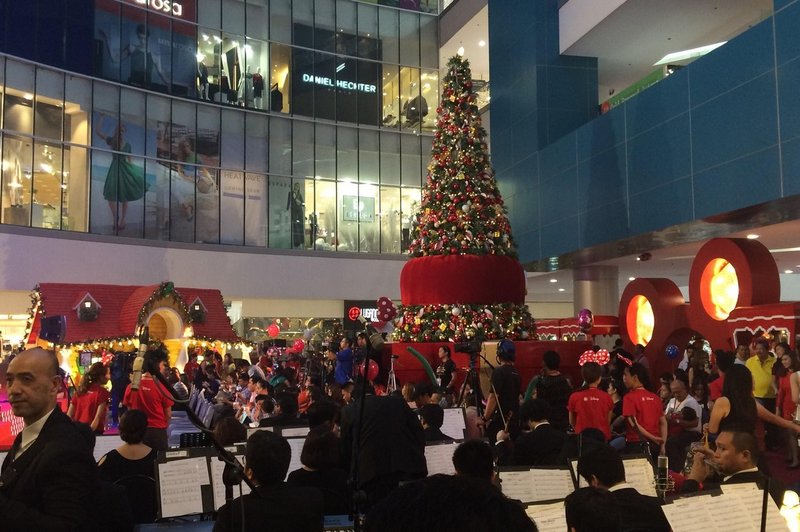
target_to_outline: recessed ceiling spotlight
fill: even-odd
[[[561,292],[565,292],[565,288],[559,288],[558,291]]]
[[[558,281],[557,279],[553,278],[549,279],[550,283],[557,283]]]
[[[793,270],[788,269],[783,271],[785,272],[783,273],[788,274],[792,274],[793,272]]]
[[[637,278],[635,277],[629,277],[628,279],[629,281],[633,281]]]
[[[480,47],[484,47],[486,44],[485,40],[480,40],[478,44]]]
[[[748,239],[754,240],[759,238],[761,236],[757,234],[749,234],[745,237]]]

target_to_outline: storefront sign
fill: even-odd
[[[168,0],[133,0],[136,4],[148,6],[150,9],[172,15],[178,17],[183,17],[183,7],[181,3]]]
[[[359,83],[343,80],[334,80],[328,77],[311,75],[304,73],[302,76],[302,81],[306,83],[311,83],[331,87],[336,87],[341,89],[359,91],[367,93],[376,93],[377,89],[376,85],[371,84]]]
[[[363,330],[363,326],[359,319],[361,317],[369,323],[378,321],[378,309],[375,301],[361,300],[346,300],[344,303],[344,330],[356,332]]]

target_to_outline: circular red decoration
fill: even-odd
[[[351,307],[348,311],[348,318],[353,321],[357,320],[361,314],[360,308],[356,307]]]

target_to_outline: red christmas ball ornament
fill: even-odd
[[[280,332],[280,327],[275,323],[274,323],[269,326],[268,325],[267,331],[268,335],[272,338],[274,338],[278,336]]]
[[[367,373],[367,379],[371,381],[375,380],[378,375],[379,371],[379,366],[375,360],[369,360],[369,367]],[[364,363],[358,365],[360,375],[364,376]]]

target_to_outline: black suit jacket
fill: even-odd
[[[533,431],[521,434],[515,441],[511,455],[512,465],[523,466],[546,465],[560,465],[564,463],[563,449],[567,440],[567,435],[550,424],[544,424],[536,427]]]
[[[276,484],[261,486],[257,493],[251,493],[226,504],[219,510],[213,532],[237,532],[241,530],[259,532],[267,530],[271,532],[295,532],[299,531],[318,532],[323,530],[324,506],[322,493],[316,488],[290,487],[282,482]],[[244,508],[245,529],[242,528],[241,517],[242,512],[240,506],[243,502]]]
[[[89,506],[92,502],[90,495],[95,492],[97,468],[89,444],[66,415],[56,408],[45,423],[37,439],[17,460],[12,462],[12,452],[7,456],[3,464],[0,476],[0,529],[18,531],[64,531],[85,529]]]
[[[727,481],[717,482],[712,481],[704,483],[702,489],[707,490],[717,489],[721,485],[728,484],[751,483],[755,482],[762,490],[769,484],[769,493],[779,508],[782,504],[783,496],[785,489],[782,483],[765,475],[758,470],[753,472],[741,473],[733,475]],[[694,479],[686,479],[681,490],[684,493],[696,492],[701,490],[699,485]]]
[[[624,488],[610,492],[619,510],[622,530],[645,530],[653,532],[669,532],[671,528],[661,508],[661,503],[658,498],[644,495],[632,488]]]
[[[395,476],[400,480],[410,480],[423,477],[428,473],[424,454],[425,438],[421,423],[402,398],[394,396],[380,396],[368,395],[365,399],[363,425],[360,441],[359,486],[363,486],[373,480],[382,477]],[[352,455],[352,446],[357,429],[356,420],[360,406],[360,400],[342,409],[341,418],[341,452],[343,468],[349,472]]]

